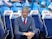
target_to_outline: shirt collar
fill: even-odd
[[[23,15],[22,17],[21,15],[22,21],[24,21]],[[27,16],[26,18],[26,23],[27,21]]]

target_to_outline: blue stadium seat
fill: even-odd
[[[39,5],[39,10],[40,14],[41,14],[43,10],[48,10],[48,8],[46,6],[46,1],[44,1],[46,0],[42,1],[40,7]]]
[[[0,6],[0,16],[2,14],[1,11],[2,11]]]
[[[15,13],[11,14],[10,18],[13,29],[14,29],[14,19],[15,19],[20,16],[21,16],[20,13]]]
[[[35,22],[35,26],[40,29],[41,33],[42,31],[43,25],[42,24],[39,17],[40,16],[34,15],[31,16],[34,18]]]
[[[38,10],[39,6],[38,7],[38,3],[34,3],[32,8],[34,9],[32,10]]]
[[[44,1],[46,0],[42,1],[40,6],[46,7],[46,1]]]
[[[7,35],[8,37],[9,31],[4,29],[5,25],[4,26],[3,22],[1,18],[1,14],[0,17],[0,39],[6,39]]]
[[[47,38],[51,38],[52,36],[52,13],[51,13],[48,11],[44,11],[42,15],[43,23],[44,23],[45,33],[46,33],[45,36]]]
[[[6,6],[3,6],[2,8],[3,14],[5,10],[10,10],[10,8]]]
[[[4,0],[2,0],[2,3],[0,4],[1,10],[2,15],[3,14],[5,10],[10,10],[10,7],[6,4]]]
[[[4,29],[1,18],[1,14],[0,17],[0,39],[3,39],[4,37]]]
[[[48,10],[48,8],[40,6],[39,11],[41,16],[43,10]]]
[[[50,3],[50,1],[48,0],[46,0],[46,6],[48,7]]]
[[[41,6],[41,2],[44,0],[38,0],[38,1]]]
[[[15,39],[14,27],[14,19],[15,19],[21,15],[18,13],[14,13],[12,14],[11,14],[10,18],[13,30],[14,37]]]
[[[13,37],[13,29],[11,25],[10,18],[10,16],[13,12],[10,10],[6,10],[4,13],[4,18],[6,29],[7,30],[9,30],[9,35],[10,39],[14,38]]]
[[[31,9],[31,4],[30,3],[26,3],[26,2],[22,4],[22,7],[28,7],[30,11]]]
[[[4,5],[3,0],[0,0],[0,12],[1,16],[3,14],[2,11],[3,13],[2,9],[3,5]]]
[[[18,8],[16,7],[11,7],[11,10],[13,10],[13,12],[17,12],[18,10]]]
[[[32,15],[32,16],[34,19],[36,28],[37,28],[42,32],[43,31],[43,27],[41,19],[39,15],[39,14],[38,10],[33,10]]]
[[[14,2],[11,8],[11,10],[15,11],[13,12],[17,12],[17,11],[22,9],[22,5],[18,2],[15,3]]]

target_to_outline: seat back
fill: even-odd
[[[14,3],[13,2],[13,7],[12,5],[11,10],[15,11],[13,12],[18,12],[18,10],[22,10],[22,5],[18,2]]]
[[[1,14],[0,17],[0,39],[4,39],[5,38],[4,35],[4,28],[3,23],[1,18]]]
[[[42,17],[45,29],[46,35],[45,34],[46,38],[48,38],[52,37],[52,13],[51,13],[47,10],[48,11],[44,10],[42,14]]]
[[[43,28],[42,23],[41,18],[40,18],[38,10],[33,10],[32,12],[34,13],[31,13],[33,18],[34,18],[34,20],[36,28],[39,28],[41,32],[42,30],[42,26]]]
[[[22,4],[22,7],[28,7],[30,11],[31,9],[29,2],[26,2]]]
[[[5,26],[3,23],[1,16],[0,14],[0,39],[6,39],[9,34],[9,33],[8,29],[6,32],[4,28]]]
[[[4,12],[4,16],[3,14],[4,18],[5,28],[6,30],[10,30],[9,31],[10,38],[13,38],[13,31],[10,21],[10,15],[14,12],[11,10],[7,10]]]
[[[11,14],[10,18],[13,29],[13,34],[14,32],[14,21],[17,17],[21,16],[20,13],[15,13]]]

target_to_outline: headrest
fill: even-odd
[[[5,10],[4,13],[4,15],[10,15],[14,12],[11,10]]]
[[[13,13],[12,15],[11,13],[10,19],[14,19],[22,15],[20,14],[22,13]]]
[[[13,2],[13,6],[23,7],[22,6],[22,5],[18,2],[14,3]]]
[[[39,11],[37,10],[31,10],[30,15],[38,15],[39,13]]]
[[[52,13],[49,12],[49,10],[43,10],[42,13],[42,19],[52,19]]]
[[[28,3],[24,3],[22,6],[24,7],[25,6],[29,7],[31,5]]]

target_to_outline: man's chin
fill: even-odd
[[[25,19],[27,16],[24,16]]]

